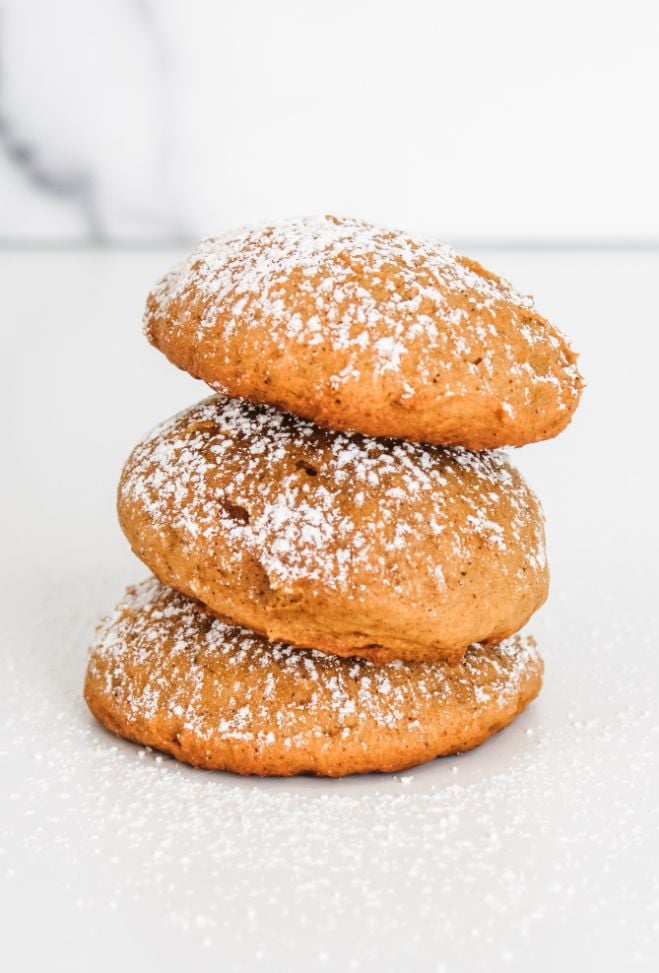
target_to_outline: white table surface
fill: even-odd
[[[659,707],[657,456],[659,317],[656,300],[659,252],[483,252],[476,255],[536,295],[539,307],[573,337],[589,387],[572,426],[558,439],[514,454],[546,506],[553,585],[550,600],[530,625],[546,655],[547,673],[542,696],[514,725],[473,754],[438,761],[400,777],[367,777],[338,781],[245,779],[193,770],[114,738],[93,722],[80,697],[86,654],[97,616],[111,609],[126,585],[147,573],[129,552],[114,518],[114,494],[120,467],[131,447],[153,424],[206,394],[203,386],[173,368],[141,337],[140,320],[144,293],[176,255],[163,252],[0,252],[0,311],[2,322],[2,585],[0,902],[2,968],[11,971],[279,970],[550,971],[659,969]]]

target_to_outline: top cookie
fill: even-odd
[[[504,445],[521,445],[555,436],[567,425],[577,405],[583,383],[575,364],[575,356],[560,333],[534,310],[532,302],[494,274],[443,245],[353,220],[326,216],[240,230],[202,242],[182,264],[163,278],[148,298],[145,320],[146,335],[171,361],[223,393],[277,406],[331,428],[481,450]]]

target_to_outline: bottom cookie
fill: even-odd
[[[541,690],[543,665],[532,638],[517,635],[493,646],[472,646],[458,665],[396,661],[383,665],[270,643],[246,629],[225,624],[191,600],[150,579],[130,589],[111,617],[100,624],[97,642],[91,650],[84,691],[88,707],[101,723],[118,735],[168,753],[195,766],[263,776],[309,774],[336,777],[354,773],[399,771],[440,756],[470,750],[510,723]]]

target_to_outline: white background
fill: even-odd
[[[258,781],[192,770],[114,738],[95,723],[80,698],[87,652],[97,617],[113,608],[125,585],[146,576],[115,523],[114,500],[120,466],[134,444],[151,425],[206,394],[203,388],[149,347],[138,328],[144,292],[176,255],[169,251],[37,251],[0,254],[5,369],[0,389],[2,417],[0,745],[0,905],[3,966],[10,970],[62,973],[269,971],[300,973],[318,970],[435,973],[555,973],[556,969],[656,973],[659,950],[659,677],[656,371],[659,343],[650,291],[659,271],[658,253],[474,251],[474,255],[536,294],[540,307],[572,335],[589,385],[574,421],[556,440],[514,451],[513,458],[542,498],[547,518],[552,587],[548,603],[529,623],[547,663],[541,696],[513,725],[471,755],[433,762],[406,775],[325,781],[307,779]]]
[[[449,242],[476,240],[657,240],[659,236],[659,125],[659,5],[653,0],[472,1],[440,0],[242,0],[233,3],[214,0],[5,0],[0,5],[0,238],[25,240],[101,238],[143,240],[199,237],[249,221],[328,211],[436,234]]]

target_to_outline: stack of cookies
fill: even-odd
[[[442,755],[471,749],[511,722],[540,691],[542,662],[531,637],[516,634],[546,599],[548,584],[542,511],[536,498],[501,449],[553,437],[569,423],[583,386],[566,340],[508,283],[440,244],[356,221],[324,217],[238,231],[200,244],[147,298],[146,335],[173,363],[206,382],[217,393],[164,423],[135,448],[122,473],[118,501],[120,523],[134,551],[156,576],[129,590],[113,615],[101,624],[86,674],[85,697],[94,715],[113,732],[196,765],[259,775],[315,774],[333,776],[370,771],[396,771]]]

